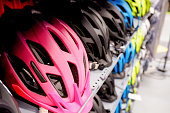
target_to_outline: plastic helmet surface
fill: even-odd
[[[81,9],[80,19],[75,18],[71,23],[72,27],[81,39],[86,49],[88,56],[89,60],[93,62],[97,62],[104,67],[107,67],[111,65],[112,63],[112,56],[109,47],[110,42],[109,31],[107,27],[107,26],[104,21],[100,15],[97,11],[90,7],[85,8],[87,9]]]
[[[114,67],[112,71],[112,76],[111,74],[112,78],[117,79],[121,79],[125,77],[124,66],[125,68],[125,58],[123,53],[122,55],[119,59],[117,63]]]
[[[151,1],[150,0],[146,0],[146,12],[148,13],[150,9],[151,5]]]
[[[116,74],[116,73],[120,73],[123,72],[125,63],[125,58],[123,54],[119,59],[118,64],[117,62],[117,67],[116,65],[113,72]]]
[[[121,113],[122,100],[120,98],[120,100],[116,108],[115,113]]]
[[[145,15],[145,14],[149,12],[148,9],[149,11],[150,5],[149,7],[149,2],[146,1],[148,0],[125,0],[129,5],[131,7],[133,16],[136,17],[140,16],[140,17]]]
[[[114,79],[113,79],[110,77],[109,76],[99,90],[98,93],[97,93],[99,97],[100,97],[102,101],[108,102],[112,102],[116,100],[117,99],[117,95],[115,89]]]
[[[108,0],[108,1],[117,7],[119,11],[123,14],[124,18],[124,23],[125,21],[126,28],[130,28],[133,27],[133,18],[132,11],[130,7],[127,2],[126,2],[123,0]]]
[[[2,68],[3,72],[3,79],[9,88],[15,92],[20,96],[29,101],[50,111],[60,113],[58,112],[67,113],[76,113],[80,110],[91,94],[90,84],[90,80],[88,62],[87,55],[83,45],[81,41],[74,31],[66,24],[62,21],[56,18],[51,18],[48,22],[40,18],[36,19],[29,15],[17,12],[13,17],[13,19],[11,15],[0,27],[4,26],[4,33],[6,33],[6,41],[4,41],[4,49],[0,60],[0,64]],[[92,97],[85,107],[82,112],[85,113],[92,108]]]
[[[117,39],[122,40],[126,40],[127,36],[127,31],[125,25],[124,18],[120,11],[116,8],[117,7],[111,4],[111,3],[107,1],[103,6],[102,4],[102,6],[97,3],[92,2],[91,4],[93,4],[93,8],[99,13],[105,22],[108,27],[109,31],[109,32],[110,36],[109,34],[111,40],[114,41]]]
[[[125,56],[124,54],[125,58],[125,63],[130,63],[135,57],[135,48],[133,48],[133,46],[131,42],[130,43],[128,47],[127,47],[125,51]]]
[[[136,53],[138,53],[140,49],[144,39],[144,35],[140,27],[137,32],[133,38],[131,40],[132,46],[136,49]]]
[[[106,112],[103,105],[102,101],[98,95],[96,94],[93,99],[93,106],[90,112],[88,113],[106,113]]]

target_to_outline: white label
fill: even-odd
[[[140,101],[142,100],[141,95],[129,93],[128,96],[130,99]]]
[[[151,14],[154,14],[154,8],[152,7],[150,7],[150,10]]]

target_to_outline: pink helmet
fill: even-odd
[[[32,18],[30,19],[26,18],[29,22],[29,28],[24,28],[24,30],[17,30],[17,36],[10,46],[6,47],[8,50],[3,52],[1,58],[1,64],[4,71],[4,80],[10,89],[16,92],[17,94],[33,103],[45,108],[53,112],[72,113],[77,113],[81,108],[87,100],[90,95],[91,95],[89,70],[88,63],[87,55],[84,48],[82,43],[79,38],[71,28],[62,21],[56,18],[52,18],[49,23],[42,20],[38,21]],[[85,107],[82,112],[88,112],[92,107],[92,97]],[[28,23],[26,20],[25,24]],[[31,21],[32,25],[30,25]]]

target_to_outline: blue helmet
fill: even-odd
[[[128,102],[128,94],[130,93],[130,89],[131,87],[132,86],[128,85],[127,86],[123,93],[121,98],[123,103],[124,103]]]
[[[121,98],[123,102],[126,100],[128,93],[127,89],[128,91],[128,84],[127,86],[123,93]]]
[[[131,28],[133,25],[133,18],[132,11],[130,7],[127,2],[126,2],[123,0],[107,0],[117,7],[119,11],[123,14],[126,28]]]
[[[133,47],[131,41],[129,45],[126,49],[125,52],[125,63],[129,63],[134,59],[135,55],[135,49]]]
[[[118,65],[115,65],[113,72],[114,74],[123,72],[124,67],[125,63],[125,58],[123,54],[119,59],[119,60],[117,64]]]
[[[116,109],[115,112],[116,113],[120,113],[121,112],[122,100],[120,98],[119,104],[118,104]]]
[[[124,73],[125,59],[124,55],[122,55],[119,59],[118,63],[114,66],[112,77],[116,79],[119,79],[124,78],[125,74]]]

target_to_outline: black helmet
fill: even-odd
[[[106,113],[106,112],[103,105],[101,100],[97,94],[96,94],[93,99],[93,106],[90,112],[88,113]]]
[[[112,62],[112,56],[109,47],[110,42],[109,37],[109,32],[107,27],[104,21],[98,12],[93,9],[94,8],[88,7],[81,10],[80,18],[78,18],[78,14],[74,17],[77,17],[73,19],[71,23],[73,28],[78,35],[81,39],[86,49],[86,51],[88,55],[89,60],[93,62],[97,62],[103,66],[103,67],[108,66],[110,66]]]
[[[105,2],[105,4],[101,6],[101,5],[98,4],[98,2],[94,2],[94,0],[91,4],[92,7],[96,10],[97,10],[100,15],[101,15],[109,29],[109,32],[111,40],[115,41],[115,38],[122,40],[127,40],[126,37],[127,37],[126,35],[127,33],[124,20],[123,16],[120,12],[115,6],[108,2]]]
[[[117,99],[117,95],[115,89],[114,79],[110,78],[110,76],[109,76],[99,90],[97,94],[98,94],[102,101],[108,102],[112,102]]]
[[[13,97],[12,94],[9,93],[9,91],[5,85],[0,81],[0,113],[20,113],[17,102],[16,101]]]

